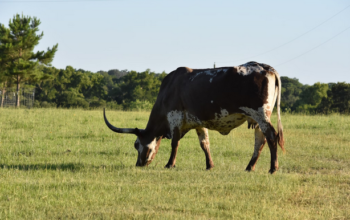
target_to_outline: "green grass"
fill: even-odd
[[[181,140],[175,169],[163,169],[170,156],[170,140],[163,140],[156,158],[147,168],[135,168],[137,153],[133,146],[136,136],[113,133],[104,125],[102,111],[69,110],[57,109],[36,109],[32,110],[0,109],[0,219],[245,219],[350,219],[350,117],[340,115],[322,116],[282,115],[286,142],[286,155],[279,149],[279,171],[273,175],[268,174],[270,157],[269,150],[266,145],[253,173],[244,172],[253,152],[254,132],[245,124],[225,136],[210,130],[211,150],[215,168],[209,172],[205,170],[205,157],[200,147],[195,132],[191,131]],[[120,127],[143,128],[147,125],[149,112],[125,112],[107,111],[107,115],[111,123]],[[276,125],[276,115],[272,123]]]

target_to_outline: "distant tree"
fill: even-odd
[[[58,106],[67,107],[67,108],[74,107],[88,107],[89,103],[85,99],[83,92],[88,90],[91,86],[91,82],[89,77],[87,73],[78,72],[72,66],[67,66],[65,70],[60,70],[58,74],[57,82],[56,87],[57,92],[56,98],[56,102]]]
[[[91,71],[87,71],[83,69],[79,68],[80,69],[75,69],[76,72],[89,73]]]
[[[98,101],[105,100],[108,93],[108,89],[105,83],[105,79],[102,75],[98,74],[91,74],[90,77],[90,86],[88,90],[84,91],[83,92],[85,97],[97,97],[98,99]]]
[[[281,77],[282,88],[281,101],[281,108],[285,110],[287,109],[292,110],[294,110],[293,106],[295,103],[300,97],[299,97],[302,92],[307,86],[304,85],[300,83],[298,79],[295,78]]]
[[[307,87],[306,88],[300,95],[300,100],[302,103],[314,105],[318,105],[321,101],[323,97],[327,97],[328,85],[329,84],[323,84],[318,82],[311,86]]]
[[[113,69],[108,71],[108,75],[112,76],[114,78],[118,79],[128,74],[129,72],[127,70],[123,70]]]
[[[12,79],[9,74],[4,61],[4,53],[2,56],[1,53],[3,53],[3,49],[4,45],[2,45],[1,40],[3,38],[2,34],[3,35],[1,31],[2,30],[0,27],[0,90],[1,94],[0,94],[2,98],[1,97],[1,102],[0,106],[3,107],[4,101],[4,95],[6,92],[7,87],[11,84],[12,80]],[[1,27],[1,23],[0,25]]]
[[[43,102],[52,103],[56,102],[56,96],[58,93],[58,75],[60,71],[60,70],[53,67],[51,67],[41,66],[41,71],[45,74],[43,75],[48,76],[47,79],[36,83],[36,93],[35,95],[37,100]]]
[[[152,73],[149,69],[143,72],[139,73],[135,72],[137,71],[132,71],[128,74],[121,78],[120,84],[112,91],[112,95],[117,98],[115,100],[119,103],[123,103],[128,108],[131,102],[135,102],[137,99],[141,102],[147,101],[154,104],[158,94],[160,87],[162,79],[167,75],[163,73],[157,76],[153,71]]]
[[[328,83],[329,90],[330,89],[331,89],[333,85],[337,84],[335,83]]]
[[[331,95],[331,91],[330,89],[327,93],[327,97],[324,97],[321,102],[317,107],[316,110],[318,113],[322,113],[327,114],[332,112],[332,100],[330,99]]]
[[[4,95],[6,92],[7,87],[10,87],[11,86],[13,81],[12,80],[6,73],[5,70],[1,70],[0,68],[0,95],[2,98],[1,97],[1,102],[0,106],[3,107],[4,101]]]
[[[161,74],[155,74],[157,78],[161,83],[163,80],[167,75],[164,70]]]
[[[109,73],[102,71],[97,72],[103,77],[103,87],[107,94],[106,99],[106,100],[110,101],[114,99],[111,94],[113,89],[116,88],[117,85],[116,84],[113,80],[113,77],[108,74]]]
[[[28,81],[40,81],[44,76],[38,67],[39,64],[49,65],[52,61],[58,47],[58,44],[54,45],[51,49],[49,47],[46,52],[43,51],[33,52],[35,46],[38,45],[43,36],[43,32],[38,35],[35,33],[39,31],[40,20],[35,17],[27,17],[16,14],[9,22],[9,28],[7,28],[2,24],[0,24],[0,69],[5,70],[6,75],[12,78],[17,85],[17,89],[16,106],[19,107],[20,103],[19,90],[22,83]]]
[[[346,113],[350,113],[350,84],[344,82],[340,82],[336,84],[333,84],[331,88],[327,93],[327,97],[324,97],[321,102],[317,109],[320,112],[324,113],[335,112]]]
[[[323,97],[327,98],[328,84],[322,84],[318,82],[311,86],[306,87],[301,93],[298,100],[294,103],[293,107],[298,111],[310,112],[312,111],[314,112],[319,104],[321,103]]]

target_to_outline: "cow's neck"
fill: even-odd
[[[157,138],[157,140],[162,137],[165,138],[169,138],[169,127],[167,123],[168,123],[166,117],[163,117],[158,114],[155,113],[154,109],[153,109],[150,116],[148,123],[145,130],[144,131],[147,136],[149,136],[151,141],[155,138]]]

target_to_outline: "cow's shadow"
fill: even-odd
[[[35,164],[0,164],[0,169],[9,169],[25,171],[34,170],[53,170],[70,171],[74,172],[77,171],[82,170],[80,169],[84,168],[84,164],[78,163],[59,163],[55,164],[49,163],[39,163]]]
[[[44,170],[63,171],[67,171],[76,172],[85,169],[102,169],[117,170],[130,169],[135,166],[127,166],[122,163],[118,164],[108,165],[107,166],[103,164],[99,165],[94,165],[79,163],[59,163],[55,164],[51,163],[47,163],[27,164],[6,164],[2,163],[1,165],[0,163],[0,169],[17,170],[23,171],[38,170]]]

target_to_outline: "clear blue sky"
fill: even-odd
[[[123,69],[143,71],[148,68],[156,72],[170,72],[180,66],[187,66],[191,68],[211,68],[216,61],[216,66],[235,66],[252,60],[272,65],[282,76],[297,77],[302,84],[312,84],[316,82],[350,82],[350,28],[345,31],[350,25],[350,7],[338,14],[337,13],[350,5],[350,1],[340,0],[304,0],[284,1],[270,0],[266,1],[198,0],[108,0],[104,1],[78,0],[69,1],[59,0],[0,0],[0,22],[8,27],[9,20],[17,13],[38,17],[41,21],[40,29],[45,35],[35,50],[45,50],[55,44],[60,44],[52,65],[58,68],[64,68],[68,65],[95,72],[100,70]]]

